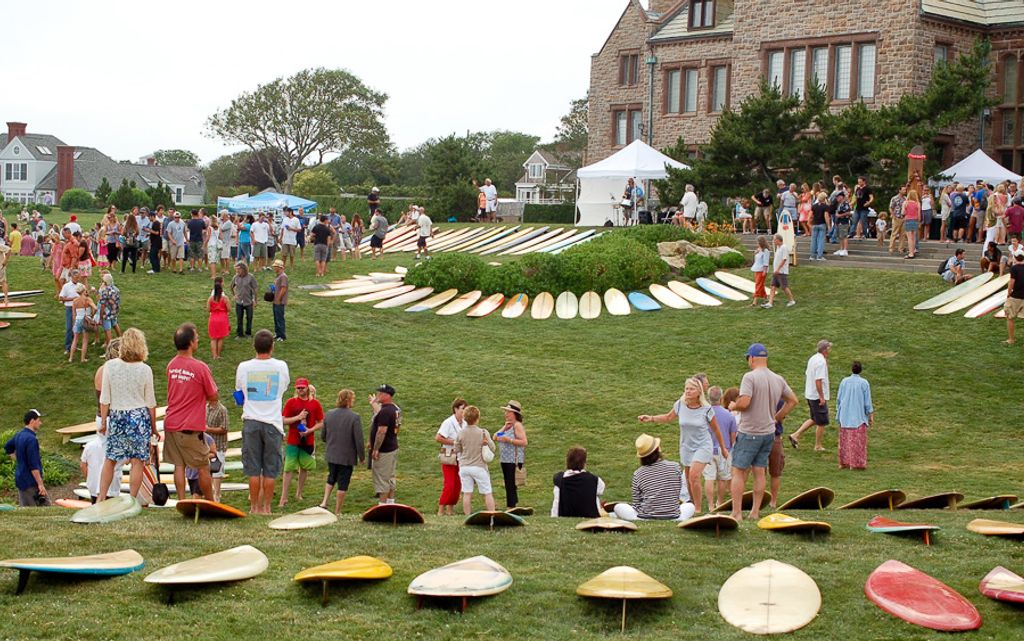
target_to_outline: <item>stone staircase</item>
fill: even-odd
[[[965,251],[964,259],[968,273],[976,273],[980,270],[979,261],[982,253],[981,244],[946,244],[933,240],[919,245],[916,258],[912,260],[905,260],[902,254],[889,254],[888,249],[888,238],[885,246],[879,246],[876,239],[855,240],[851,238],[849,242],[849,257],[833,256],[839,245],[826,242],[825,249],[825,261],[808,261],[810,242],[809,236],[797,236],[797,262],[798,266],[827,267],[840,267],[887,270],[917,273],[936,273],[939,263],[950,258],[957,247],[963,247]],[[745,248],[752,251],[756,248],[756,234],[738,234],[737,236]]]

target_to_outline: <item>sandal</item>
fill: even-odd
[[[795,439],[793,435],[788,435],[788,439],[793,449],[798,449],[798,442],[796,438]]]

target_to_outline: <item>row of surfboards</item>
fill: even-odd
[[[10,321],[15,320],[26,320],[36,318],[38,314],[33,312],[27,312],[23,310],[33,306],[35,303],[25,301],[21,299],[42,294],[44,290],[24,290],[20,291],[10,291],[8,295],[9,299],[9,303],[3,303],[0,297],[0,329],[4,329],[10,326]]]
[[[404,274],[374,273],[331,284],[311,295],[319,297],[346,297],[346,303],[374,303],[374,308],[386,309],[409,305],[404,311],[415,313],[432,310],[438,315],[449,316],[464,313],[469,317],[484,317],[500,309],[502,318],[519,318],[529,309],[533,319],[549,319],[553,314],[559,319],[593,319],[599,317],[603,310],[614,316],[630,315],[632,309],[641,312],[661,310],[663,306],[675,309],[688,309],[697,306],[719,306],[724,301],[744,301],[754,290],[754,282],[729,272],[720,271],[715,273],[717,280],[702,278],[695,279],[699,289],[688,284],[673,280],[664,285],[654,283],[649,286],[651,296],[639,291],[632,291],[626,294],[615,288],[608,289],[602,296],[592,290],[578,297],[571,291],[562,292],[557,298],[548,292],[540,293],[530,305],[529,295],[522,293],[507,297],[501,292],[485,297],[479,289],[460,295],[457,289],[449,289],[435,294],[433,288],[403,284]]]
[[[1005,318],[1005,311],[1000,309],[1005,305],[1008,293],[1007,289],[1010,278],[1009,273],[998,277],[990,272],[985,272],[949,289],[914,306],[915,310],[932,310],[935,315],[949,315],[966,309],[964,318],[979,318],[997,310],[995,318]]]
[[[733,573],[718,590],[718,611],[729,624],[753,634],[771,634],[790,632],[808,625],[821,609],[821,593],[814,579],[796,567],[769,558]],[[979,612],[966,598],[935,578],[897,560],[887,560],[868,576],[864,589],[866,597],[884,611],[910,623],[930,629],[944,631],[964,631],[978,629],[983,623]],[[420,597],[458,598],[465,610],[467,599],[498,594],[509,589],[514,581],[509,570],[482,554],[425,571],[410,582],[406,593]],[[252,545],[243,545],[169,565],[146,576],[145,582],[173,589],[177,586],[241,581],[261,575],[269,568],[269,557]],[[7,559],[0,562],[0,567],[20,571],[17,594],[23,593],[31,572],[68,575],[123,576],[142,569],[146,563],[139,552],[129,549],[111,553],[73,557]],[[577,586],[576,593],[583,597],[622,600],[622,627],[624,631],[627,601],[672,598],[672,589],[643,572],[630,566],[615,566]],[[384,580],[394,575],[392,566],[375,557],[360,555],[302,570],[293,577],[293,582],[321,582],[325,602],[330,581]],[[984,596],[1005,602],[1024,603],[1024,578],[999,565],[982,578],[978,588]]]
[[[427,242],[430,253],[449,252],[464,252],[482,255],[522,255],[536,252],[558,254],[572,247],[602,236],[606,232],[549,226],[533,227],[524,227],[517,225],[512,227],[500,226],[472,226],[446,229],[438,232]],[[382,246],[384,253],[411,252],[417,250],[418,226],[411,225],[398,228],[391,226]],[[369,237],[363,239],[361,247],[368,246]]]

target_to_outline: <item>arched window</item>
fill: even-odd
[[[1019,65],[1018,60],[1015,56],[1007,56],[1002,59],[1002,72],[1003,104],[1016,104],[1018,101],[1018,69]]]

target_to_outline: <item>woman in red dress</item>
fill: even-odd
[[[220,359],[223,348],[224,338],[230,334],[230,325],[228,313],[228,307],[229,303],[227,295],[223,292],[223,280],[220,276],[214,279],[213,293],[208,302],[209,319],[208,324],[208,332],[211,343],[211,359]]]

